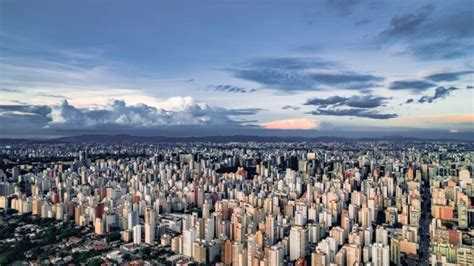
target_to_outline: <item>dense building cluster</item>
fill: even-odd
[[[278,265],[375,265],[441,263],[445,265],[474,265],[474,196],[473,167],[474,155],[472,144],[377,141],[353,141],[326,143],[185,143],[161,145],[46,145],[27,147],[20,145],[5,145],[1,148],[4,170],[0,172],[0,208],[17,211],[17,215],[30,215],[91,230],[79,240],[77,236],[67,238],[61,244],[78,247],[103,245],[103,251],[93,256],[105,263],[120,263],[128,261],[138,264],[172,263],[182,265],[195,263],[203,264],[257,266]],[[66,258],[53,254],[45,259],[54,262],[67,262]],[[159,253],[145,257],[139,251],[159,248]],[[119,235],[113,240],[110,235]],[[28,261],[41,262],[34,258]]]

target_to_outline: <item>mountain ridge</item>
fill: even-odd
[[[224,136],[209,136],[187,137],[153,136],[143,136],[124,134],[83,134],[83,135],[60,137],[50,139],[32,138],[0,138],[0,143],[5,144],[13,144],[30,143],[39,144],[68,143],[72,144],[91,143],[118,144],[147,143],[152,143],[203,142],[219,143],[232,142],[321,142],[342,142],[365,141],[417,141],[434,142],[438,141],[453,142],[472,142],[473,140],[464,140],[449,138],[440,138],[432,139],[428,138],[408,137],[396,135],[390,135],[379,137],[367,137],[361,138],[339,137],[327,136],[311,137],[287,136],[283,137],[277,136],[234,135]]]

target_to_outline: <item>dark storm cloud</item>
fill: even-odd
[[[460,80],[462,76],[467,75],[473,74],[474,72],[474,71],[459,71],[457,72],[449,72],[433,74],[426,77],[427,80],[430,80],[438,82],[447,81],[456,81]],[[473,78],[471,77],[470,77],[471,79]]]
[[[213,90],[218,91],[234,93],[249,93],[254,92],[257,90],[255,89],[248,89],[241,87],[230,85],[218,85],[214,86],[210,86]]]
[[[452,92],[458,90],[458,88],[454,87],[444,88],[446,87],[439,87],[435,89],[435,94],[431,96],[427,95],[421,97],[418,101],[420,103],[431,103],[439,99],[442,99],[446,97]]]
[[[437,85],[433,83],[428,81],[422,80],[405,80],[403,81],[395,81],[390,84],[389,89],[394,90],[409,90],[413,92],[421,92]]]
[[[332,105],[335,106],[342,106],[344,105],[349,107],[364,108],[374,108],[384,106],[386,101],[390,98],[371,95],[365,95],[363,96],[353,96],[349,97],[333,96],[325,99],[319,98],[313,98],[308,100],[304,105],[313,105],[321,107],[324,107]]]
[[[309,113],[314,115],[337,116],[348,116],[375,119],[381,120],[395,118],[399,116],[397,114],[381,113],[378,112],[365,109],[356,108],[342,109],[327,109],[319,108],[316,110]]]
[[[374,75],[358,73],[352,71],[342,70],[338,63],[333,62],[318,58],[266,58],[251,61],[236,68],[228,69],[234,77],[258,83],[268,88],[287,92],[294,91],[327,90],[333,89],[362,90],[366,91],[372,88],[380,86],[380,82],[385,79]]]

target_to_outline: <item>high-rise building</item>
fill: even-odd
[[[376,231],[376,237],[375,241],[376,243],[380,243],[384,245],[388,245],[388,233],[387,229],[386,229],[382,226],[377,226]]]
[[[347,259],[346,248],[344,247],[342,247],[337,253],[335,257],[335,261],[337,265],[346,266],[346,257]]]
[[[103,235],[104,233],[104,224],[101,218],[96,218],[95,221],[95,234],[98,235]]]
[[[300,227],[296,226],[293,226],[290,231],[290,235],[289,237],[291,245],[289,247],[289,257],[291,261],[293,261],[301,257],[304,257],[306,253],[306,249],[308,241],[307,228]]]
[[[367,207],[362,207],[359,211],[358,216],[360,224],[363,227],[367,227],[371,226],[372,222],[372,214],[371,209],[370,209]]]
[[[401,263],[400,262],[400,242],[399,238],[394,237],[390,239],[390,261],[395,264]]]
[[[275,246],[271,246],[269,252],[269,261],[270,265],[283,265],[283,261],[284,255],[283,247],[280,245],[273,245]]]
[[[256,254],[256,240],[255,235],[251,234],[250,233],[247,237],[247,252],[248,258],[247,260],[249,263],[253,261],[254,257]]]
[[[362,262],[361,254],[361,250],[360,246],[352,244],[348,245],[347,244],[346,249],[347,253],[346,258],[347,265],[355,265]]]
[[[134,226],[138,224],[139,220],[138,213],[137,211],[130,211],[128,214],[127,218],[128,225],[128,229],[133,229]]]
[[[138,224],[133,227],[133,243],[137,245],[141,244],[142,242],[142,226],[139,224]]]
[[[193,256],[192,256],[194,261],[201,264],[206,264],[208,263],[206,253],[207,253],[207,249],[205,244],[203,242],[197,241],[195,242],[194,242],[192,247],[193,251]]]
[[[319,250],[314,251],[316,252],[312,252],[311,257],[311,266],[324,266],[328,265],[327,258],[326,254]]]
[[[232,251],[232,241],[228,239],[226,239],[223,243],[222,251],[221,254],[222,262],[227,265],[233,264],[232,263],[233,256]]]
[[[389,247],[388,245],[384,245],[381,243],[376,243],[372,245],[372,250],[371,254],[372,258],[372,262],[374,266],[389,266],[390,264],[390,252]]]
[[[206,219],[210,217],[210,213],[211,205],[206,199],[206,201],[203,205],[202,210],[202,218],[205,219]]]
[[[147,208],[145,211],[145,223],[151,224],[155,224],[156,223],[155,218],[156,217],[154,209],[150,208]]]
[[[189,257],[192,257],[193,255],[193,243],[196,241],[197,237],[197,233],[195,228],[191,228],[187,230],[184,230],[183,233],[183,254]]]
[[[239,242],[234,242],[232,246],[232,264],[233,266],[237,266],[242,265],[244,261],[243,260],[244,256],[243,255],[243,244]],[[246,261],[246,256],[245,258],[245,263]]]
[[[468,209],[464,200],[459,200],[458,209],[458,225],[459,229],[464,229],[468,228]]]
[[[474,251],[472,247],[468,246],[462,246],[457,249],[456,259],[457,257],[457,264],[463,266],[467,266],[474,265]]]
[[[156,225],[152,224],[145,223],[144,227],[145,231],[145,243],[146,243],[150,244],[154,242],[155,238],[155,226]]]
[[[204,239],[207,241],[211,241],[213,238],[214,240],[214,235],[215,227],[214,220],[212,217],[204,220],[205,225],[204,228]]]
[[[272,215],[268,215],[266,218],[265,223],[265,233],[269,244],[272,245],[275,243],[275,238],[276,230],[275,219]]]

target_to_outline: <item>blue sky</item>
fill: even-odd
[[[19,1],[0,1],[0,126],[2,135],[58,135],[79,132],[111,131],[161,133],[164,128],[171,127],[189,132],[189,127],[211,128],[211,132],[273,132],[278,129],[305,134],[340,131],[437,131],[449,134],[472,133],[474,120],[473,84],[474,6],[473,1],[420,1],[328,0],[324,1]]]

